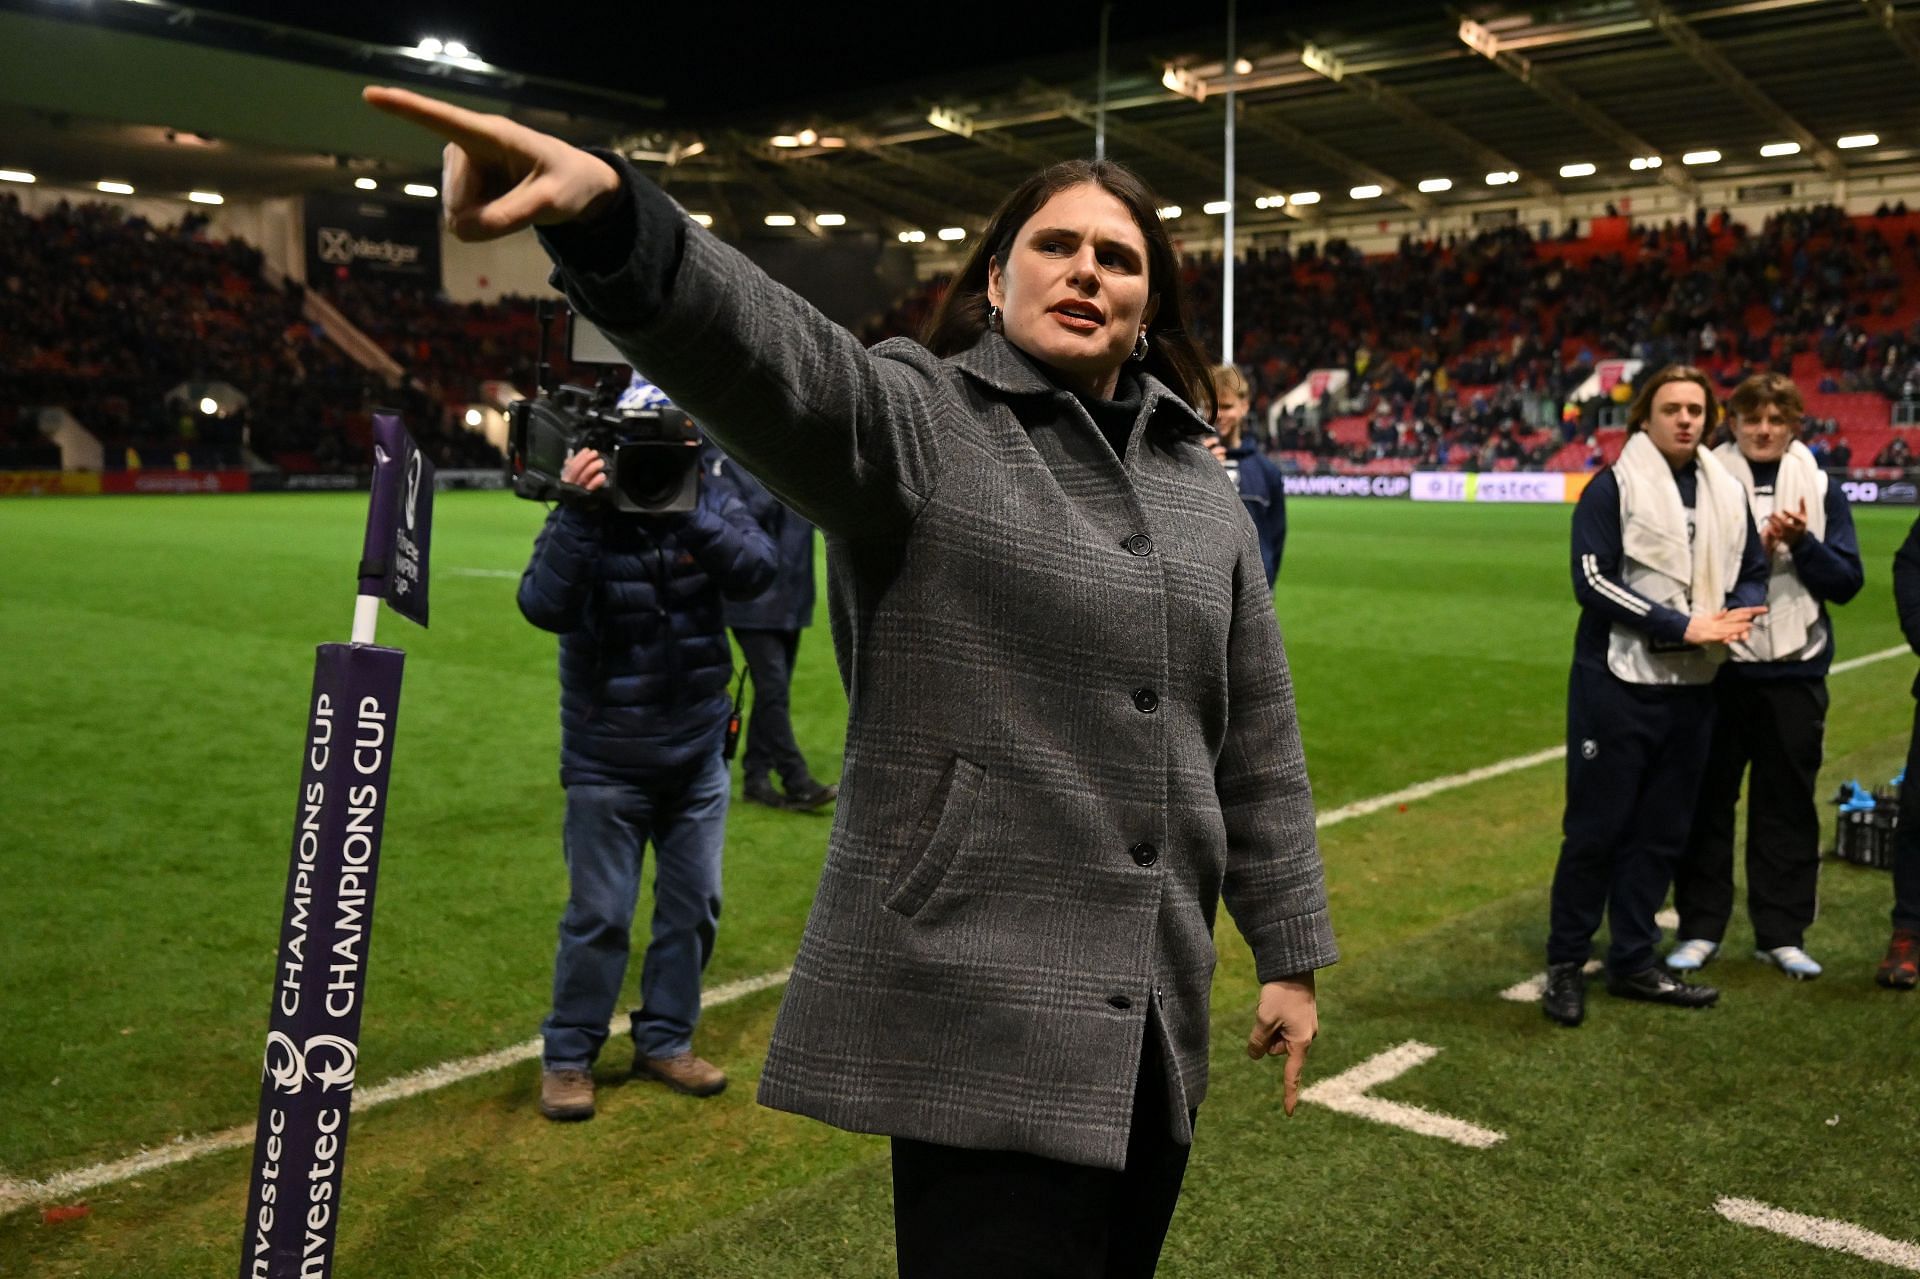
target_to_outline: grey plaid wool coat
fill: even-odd
[[[1157,379],[1141,377],[1141,409],[1120,459],[1081,406],[996,333],[951,360],[902,339],[869,349],[682,215],[627,168],[641,242],[626,262],[594,271],[573,263],[562,236],[546,237],[572,301],[735,458],[828,535],[830,620],[850,715],[842,788],[822,879],[768,1051],[759,1100],[849,1129],[1122,1168],[1142,1051],[1164,1056],[1176,1138],[1205,1094],[1215,906],[1223,896],[1267,980],[1319,968],[1336,959],[1289,674],[1254,531],[1228,475],[1196,438],[1205,425]]]

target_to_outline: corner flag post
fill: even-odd
[[[396,413],[375,414],[375,464],[350,644],[319,644],[303,741],[302,768],[272,990],[239,1276],[243,1279],[327,1279],[332,1273],[351,1101],[355,1080],[378,864],[405,652],[373,643],[380,600],[425,627],[434,467],[414,446]]]

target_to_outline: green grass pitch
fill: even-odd
[[[1743,919],[1712,974],[1724,1006],[1694,1016],[1595,997],[1586,1028],[1565,1033],[1497,992],[1539,970],[1561,802],[1561,769],[1549,763],[1330,827],[1322,836],[1344,962],[1322,976],[1323,1033],[1309,1070],[1321,1080],[1410,1039],[1441,1052],[1378,1092],[1506,1133],[1492,1150],[1469,1149],[1310,1105],[1283,1119],[1277,1067],[1243,1059],[1254,981],[1247,949],[1222,917],[1212,1088],[1163,1275],[1871,1275],[1886,1268],[1723,1220],[1712,1205],[1730,1194],[1920,1242],[1914,1203],[1920,1000],[1871,985],[1891,892],[1886,874],[1829,864],[1809,948],[1829,966],[1822,981],[1799,987],[1747,959]],[[346,637],[364,497],[294,496],[12,500],[0,512],[0,1179],[38,1179],[252,1121],[313,645]],[[756,1108],[751,1093],[780,992],[768,989],[711,1011],[697,1045],[735,1078],[722,1098],[700,1103],[623,1079],[630,1047],[609,1043],[598,1119],[564,1127],[539,1119],[533,1061],[366,1112],[353,1124],[336,1273],[343,1276],[879,1276],[893,1273],[885,1143]],[[562,877],[554,640],[518,618],[513,589],[541,511],[500,494],[448,493],[438,500],[431,632],[386,615],[381,638],[409,650],[370,970],[359,1084],[529,1040],[544,1010]],[[1322,811],[1558,743],[1573,623],[1564,508],[1434,507],[1300,500],[1277,603],[1295,672],[1310,767]],[[0,1216],[0,1275],[209,1277],[235,1271],[249,1155],[232,1149],[93,1189],[86,1218],[45,1224],[37,1205]],[[790,962],[823,856],[827,819],[735,805],[729,826],[725,915],[710,984],[776,971]],[[1910,655],[1834,676],[1825,790],[1847,777],[1883,781],[1899,767],[1913,713]],[[1868,588],[1836,616],[1842,658],[1897,646],[1888,567],[1912,512],[1860,511]],[[824,777],[836,775],[845,711],[823,622],[805,637],[795,689],[795,725]]]

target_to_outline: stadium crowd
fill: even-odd
[[[1565,400],[1608,358],[1699,364],[1726,390],[1757,370],[1788,372],[1811,395],[1803,439],[1825,467],[1911,465],[1913,449],[1897,431],[1858,432],[1820,410],[1822,395],[1920,402],[1920,300],[1920,218],[1895,205],[1865,219],[1825,206],[1776,214],[1752,232],[1723,213],[1652,227],[1607,217],[1559,234],[1512,225],[1425,241],[1404,238],[1394,253],[1368,256],[1343,239],[1250,251],[1236,267],[1237,362],[1250,380],[1249,434],[1301,469],[1588,468],[1610,459],[1601,414],[1631,397],[1630,383],[1565,412]],[[239,465],[243,443],[261,458],[295,470],[348,466],[364,447],[371,406],[397,400],[421,444],[441,466],[498,466],[499,453],[459,420],[491,380],[533,392],[539,332],[531,299],[459,305],[423,284],[333,277],[311,285],[403,366],[403,385],[386,388],[303,317],[299,286],[269,283],[257,249],[208,237],[196,218],[165,229],[108,204],[62,204],[33,217],[10,195],[0,202],[0,458],[12,465],[57,465],[28,416],[31,406],[62,405],[104,440],[109,465]],[[1221,261],[1203,253],[1183,262],[1202,347],[1217,350]],[[866,341],[918,331],[946,282],[936,277],[863,326]],[[1348,382],[1315,403],[1273,407],[1315,370],[1345,370]],[[196,384],[237,387],[245,404],[212,416],[198,412]],[[557,374],[572,373],[552,343]]]

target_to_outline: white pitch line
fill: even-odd
[[[1316,828],[1324,828],[1404,803],[1414,802],[1448,791],[1563,758],[1567,749],[1564,744],[1526,755],[1515,757],[1461,773],[1420,783],[1395,792],[1362,800],[1319,815],[1316,820]]]
[[[33,1202],[42,1202],[253,1142],[252,1123],[204,1137],[180,1138],[157,1149],[35,1181],[0,1177],[0,1216]],[[1408,803],[1565,757],[1564,744],[1446,777],[1438,778],[1322,813],[1315,820],[1320,830],[1403,803]],[[413,1096],[538,1056],[538,1040],[432,1067],[384,1082],[357,1095],[354,1105],[359,1110],[405,1096]],[[704,1002],[710,1007],[785,982],[791,970],[782,970],[722,986],[707,994]],[[1836,674],[1908,652],[1898,646],[1836,664],[1830,672]],[[517,577],[521,574],[503,569],[451,568],[441,572],[474,577]],[[1510,998],[1527,982],[1502,993]]]
[[[518,570],[454,567],[438,570],[438,572],[446,575],[480,578],[495,578],[518,579],[524,575]]]
[[[221,1151],[252,1146],[256,1127],[251,1122],[201,1137],[178,1138],[168,1144],[113,1161],[53,1175],[41,1181],[0,1177],[0,1216],[31,1204],[60,1201],[96,1188]],[[440,1064],[398,1076],[354,1094],[351,1107],[355,1113],[417,1095],[540,1057],[544,1041],[537,1037],[508,1048]],[[786,982],[790,968],[722,984],[703,994],[703,1006],[711,1009]],[[610,1033],[620,1033],[624,1013],[610,1025]]]
[[[1908,654],[1911,650],[1905,646],[1895,646],[1869,654],[1839,662],[1832,665],[1828,674],[1841,674],[1874,663]]]
[[[1417,1106],[1389,1101],[1367,1095],[1368,1090],[1394,1079],[1439,1054],[1440,1048],[1417,1041],[1408,1041],[1303,1090],[1298,1100],[1318,1104],[1339,1112],[1477,1149],[1489,1149],[1505,1140],[1505,1134]]]
[[[1749,1199],[1722,1196],[1715,1204],[1715,1210],[1726,1219],[1830,1250],[1847,1253],[1871,1261],[1914,1272],[1920,1272],[1920,1245],[1886,1237],[1850,1223],[1791,1212]]]

